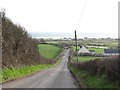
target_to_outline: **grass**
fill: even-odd
[[[113,81],[108,80],[107,75],[100,75],[102,76],[98,75],[92,75],[86,71],[84,70],[76,69],[78,68],[69,65],[69,68],[75,76],[79,82],[82,87],[85,88],[118,88],[116,84],[117,83],[111,82]]]
[[[4,82],[18,78],[24,77],[32,74],[38,71],[46,69],[52,66],[52,64],[40,64],[42,65],[31,66],[27,66],[19,68],[13,68],[15,67],[11,68],[4,68],[2,71],[2,73],[0,77],[3,76],[3,78],[1,82],[3,81]]]
[[[57,61],[55,64],[44,64],[32,66],[27,66],[19,68],[7,68],[3,69],[0,73],[0,83],[5,82],[19,78],[20,78],[31,75],[39,71],[54,67],[60,63],[61,59],[61,58],[58,60]]]
[[[42,64],[38,65],[26,66],[19,68],[11,67],[13,68],[5,68],[1,70],[0,71],[0,83],[5,82],[19,78],[20,78],[31,75],[39,71],[43,70],[57,66],[60,62],[62,57],[60,57],[56,62],[55,64]],[[64,53],[63,51],[62,54]]]
[[[61,58],[59,58],[55,64],[44,64],[36,65],[26,66],[18,68],[13,67],[9,68],[5,68],[1,70],[0,71],[0,83],[5,82],[19,78],[20,78],[31,75],[39,71],[46,69],[51,68],[59,64],[61,60]],[[60,52],[62,49],[59,47],[53,45],[41,44],[42,45],[38,45],[40,53],[45,57],[47,58],[51,58],[51,59],[56,57]]]
[[[96,57],[88,56],[79,56],[78,59],[80,61],[85,61],[92,60],[96,59]],[[75,57],[72,58],[75,60],[77,60],[77,58]]]
[[[113,43],[109,43],[109,48],[117,48],[119,44],[118,42],[111,42]]]
[[[2,69],[0,69],[0,84],[2,81]]]
[[[104,53],[104,49],[100,48],[87,48],[90,50],[96,50],[94,51],[98,54],[100,54]]]
[[[46,44],[40,44],[38,45],[40,54],[44,57],[49,59],[53,59],[60,53],[61,49],[60,47],[52,45]]]
[[[73,50],[76,51],[76,47],[74,46],[72,46]],[[79,51],[80,47],[81,46],[77,46],[77,50]]]

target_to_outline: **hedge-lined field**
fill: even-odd
[[[102,48],[88,48],[88,50],[94,50],[96,52],[94,53],[100,54],[104,53],[104,49]],[[72,47],[75,52],[76,49],[75,45],[74,47],[73,45]],[[78,52],[79,51],[80,47],[81,46],[76,47],[78,48]]]
[[[88,48],[88,50],[94,50],[96,52],[94,53],[100,54],[104,53],[104,49],[100,48]]]
[[[88,56],[78,56],[78,59],[80,62],[92,60],[96,59],[98,57]],[[77,60],[77,57],[73,57],[73,60]]]
[[[58,55],[61,51],[62,48],[59,47],[54,45],[46,44],[39,44],[38,46],[40,54],[44,57],[48,59],[53,59],[57,57],[55,56],[59,56]]]

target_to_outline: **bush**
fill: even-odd
[[[45,60],[39,53],[37,45],[38,43],[38,41],[30,37],[30,36],[22,26],[14,24],[11,20],[4,16],[3,18],[2,16],[2,33],[3,37],[2,50],[3,50],[2,52],[2,56],[3,68],[8,67],[20,67],[28,65],[35,65],[42,64],[53,63],[53,62],[49,60]]]
[[[120,65],[120,60],[119,62],[120,56],[119,57],[115,56],[112,57],[110,57],[99,59],[101,58],[94,60],[92,60],[84,62],[80,62],[78,67],[81,69],[86,70],[92,74],[93,75],[97,75],[95,74],[102,75],[107,74],[107,76],[108,76],[110,80],[118,82],[119,80],[120,82],[120,76],[119,72],[120,74],[120,69],[117,68],[119,68],[118,65],[119,63]],[[77,63],[71,63],[75,65],[73,66],[77,66]]]

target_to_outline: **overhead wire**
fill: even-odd
[[[87,4],[87,1],[89,0],[85,0],[82,10],[80,16],[80,18],[76,27],[76,31],[77,30],[81,22],[85,9],[85,8]]]

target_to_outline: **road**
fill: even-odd
[[[13,81],[8,82],[2,85],[3,88],[78,88],[77,82],[76,81],[72,75],[67,67],[68,56],[69,54],[69,50],[68,50],[64,53],[64,57],[63,55],[62,60],[60,64],[56,66],[56,67],[41,71],[36,74],[20,79]]]

